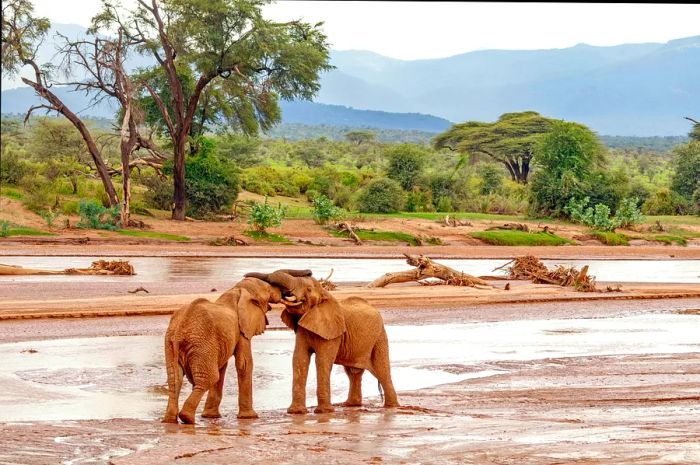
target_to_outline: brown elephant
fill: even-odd
[[[330,386],[330,375],[333,364],[343,365],[350,381],[349,394],[343,406],[362,406],[361,380],[364,370],[369,370],[378,380],[384,392],[384,407],[400,406],[391,378],[388,339],[380,312],[362,298],[350,297],[339,302],[312,277],[296,277],[280,270],[270,274],[250,273],[246,275],[259,278],[281,289],[282,301],[285,306],[281,316],[284,323],[296,332],[293,360],[293,385],[292,402],[287,411],[293,414],[306,413],[306,383],[311,353],[315,354],[318,405],[315,413],[333,412],[334,408],[331,403]]]
[[[238,399],[239,407],[238,418],[257,418],[252,401],[252,377],[253,363],[251,347],[252,337],[263,333],[267,323],[266,312],[270,309],[269,302],[275,303],[281,300],[280,290],[263,281],[253,278],[245,278],[213,302],[200,298],[174,312],[165,335],[165,356],[169,394],[168,405],[162,421],[176,423],[178,417],[185,423],[194,423],[196,410],[204,394],[209,391],[202,416],[210,418],[220,417],[219,406],[221,401],[225,375],[229,358],[235,355],[239,394]],[[194,386],[178,415],[178,403],[184,374]],[[309,276],[311,271],[285,270],[295,276]]]

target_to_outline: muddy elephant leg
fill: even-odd
[[[306,385],[310,360],[310,349],[301,336],[297,333],[293,357],[293,382],[292,403],[286,411],[291,414],[303,414],[307,413],[306,404]]]
[[[362,395],[361,388],[362,376],[365,369],[349,367],[343,367],[349,379],[349,391],[347,399],[342,405],[347,407],[360,406],[362,405]]]
[[[227,361],[219,370],[219,377],[215,386],[212,386],[208,393],[202,417],[207,418],[221,418],[220,409],[220,405],[222,398],[226,371],[228,363]]]
[[[165,355],[168,389],[168,402],[165,414],[162,421],[166,423],[177,423],[177,418],[179,405],[179,396],[181,389],[184,373],[183,368],[179,365],[178,356],[173,346],[170,342],[166,342],[165,351]]]
[[[202,357],[194,356],[190,358],[189,365],[192,372],[193,389],[190,395],[185,402],[178,416],[184,423],[191,424],[195,423],[195,416],[196,410],[204,394],[218,382],[219,374],[219,370],[217,364],[209,361],[210,357]]]
[[[239,398],[238,396],[239,412],[236,418],[259,418],[253,407],[252,390],[253,392],[252,381],[253,363],[251,345],[251,341],[241,336],[234,352],[238,381]]]
[[[317,379],[317,396],[318,404],[314,412],[317,413],[327,413],[335,410],[331,403],[330,376],[333,364],[340,346],[340,337],[336,340],[326,341],[324,345],[321,349],[316,351],[315,359]]]
[[[395,391],[391,377],[389,354],[388,345],[388,340],[385,333],[375,346],[371,356],[371,363],[372,367],[370,371],[378,380],[384,392],[384,407],[396,407],[400,405]]]

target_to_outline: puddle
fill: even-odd
[[[403,391],[504,373],[508,366],[507,362],[590,355],[681,353],[698,350],[697,317],[691,315],[656,314],[610,319],[513,321],[488,323],[387,327],[391,346],[392,374],[397,391]],[[3,422],[122,418],[159,419],[167,403],[162,336],[121,336],[54,340],[0,344],[0,410]],[[293,333],[286,331],[269,331],[253,341],[255,368],[254,374],[255,406],[258,411],[286,408],[291,400],[291,356],[294,344]],[[227,377],[222,414],[231,416],[237,412],[235,370],[231,364]],[[335,366],[332,376],[333,402],[343,401],[347,393],[347,379],[342,367]],[[367,372],[363,379],[363,394],[365,398],[379,395],[376,380]],[[315,404],[315,371],[312,364],[309,374],[307,397],[309,406]],[[191,387],[185,382],[181,403]],[[494,362],[504,362],[494,369]],[[29,347],[37,352],[26,352]]]
[[[130,260],[138,275],[129,277],[99,276],[38,276],[0,277],[0,281],[25,282],[79,282],[87,280],[93,282],[184,282],[222,280],[234,282],[242,278],[249,271],[265,272],[283,268],[310,268],[317,277],[324,277],[334,268],[333,280],[337,282],[349,282],[368,281],[367,270],[372,270],[371,277],[378,277],[385,273],[408,269],[404,259],[343,259],[255,258],[207,257],[112,257],[116,259]],[[590,272],[600,282],[637,282],[700,283],[700,260],[544,260],[548,267],[559,265],[580,267],[588,263]],[[0,258],[1,263],[41,269],[60,270],[71,267],[87,267],[99,257],[45,257],[14,256]],[[492,271],[508,261],[503,259],[472,259],[468,260],[446,259],[440,262],[471,275],[483,275],[506,274],[502,271],[496,272]]]

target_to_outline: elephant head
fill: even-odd
[[[281,319],[287,326],[296,331],[299,326],[327,340],[334,339],[343,334],[346,330],[345,321],[339,304],[331,294],[323,288],[319,282],[309,275],[290,273],[291,270],[279,270],[270,274],[248,273],[246,277],[254,276],[267,282],[280,289],[282,297],[280,301],[286,308],[281,315]]]

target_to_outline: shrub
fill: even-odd
[[[359,199],[359,211],[366,213],[392,213],[398,211],[403,207],[405,195],[400,186],[396,181],[386,178],[377,178],[369,183],[362,192]]]
[[[79,202],[77,201],[64,201],[61,207],[63,214],[68,215],[75,215],[79,214]]]
[[[30,165],[20,157],[18,153],[13,150],[10,150],[11,146],[7,146],[0,157],[0,184],[18,185],[24,176],[30,172]]]
[[[392,147],[388,152],[389,163],[387,169],[387,176],[400,184],[403,189],[408,190],[413,189],[425,163],[426,155],[426,151],[419,146],[412,144],[400,144]]]
[[[9,228],[10,224],[8,221],[4,220],[0,222],[0,237],[8,237],[9,235]]]
[[[452,204],[452,202],[450,198],[446,196],[443,196],[439,198],[439,199],[436,206],[436,210],[439,212],[450,212],[454,211]]]
[[[497,192],[501,187],[503,183],[503,169],[497,165],[491,164],[484,164],[480,171],[482,181],[480,191],[481,195],[485,195]]]
[[[700,187],[700,141],[692,141],[688,143],[678,146],[674,149],[675,157],[674,163],[675,165],[675,174],[673,175],[671,187],[672,191],[678,193],[687,200],[691,200],[695,190]]]
[[[143,183],[147,188],[143,198],[147,206],[152,208],[170,211],[173,201],[173,188],[171,180],[154,175],[144,178]]]
[[[255,203],[251,206],[251,210],[247,222],[248,224],[252,225],[255,230],[262,233],[266,232],[266,229],[272,227],[279,227],[285,214],[285,208],[280,205],[277,209],[268,204],[267,198],[265,198],[265,203]]]
[[[79,206],[80,220],[76,227],[82,228],[95,229],[115,230],[119,217],[119,205],[110,208],[106,208],[96,202],[81,200]]]
[[[415,188],[410,192],[408,193],[405,208],[406,211],[411,212],[430,212],[435,210],[433,203],[432,194],[429,190],[425,191]]]
[[[634,224],[639,224],[645,220],[638,207],[639,200],[636,198],[630,198],[628,199],[623,199],[617,209],[615,216],[615,220],[618,227],[626,228]]]
[[[57,217],[61,215],[59,211],[54,211],[53,209],[49,208],[48,210],[44,210],[39,212],[39,214],[45,221],[47,225],[51,230],[53,227],[54,222]]]
[[[323,195],[319,195],[312,200],[313,206],[312,215],[315,222],[322,225],[327,223],[328,221],[341,219],[343,214],[342,210],[334,205],[332,201]]]
[[[692,207],[694,210],[694,214],[698,216],[700,216],[700,187],[699,187],[694,191],[692,201]]]
[[[27,192],[23,199],[24,206],[28,209],[36,213],[54,206],[57,201],[56,195],[52,191],[50,183],[46,182],[44,178],[37,175],[25,176],[20,183],[22,188]]]
[[[306,196],[309,201],[313,201],[317,196],[322,195],[317,191],[313,189],[310,189],[305,192],[305,194]]]
[[[663,188],[658,190],[646,200],[642,206],[642,212],[647,215],[682,215],[688,213],[688,202],[681,195],[666,188]]]
[[[570,199],[564,210],[569,216],[572,221],[579,223],[600,231],[613,231],[618,227],[627,227],[633,224],[642,222],[643,218],[637,206],[638,199],[626,199],[622,201],[615,216],[611,217],[610,209],[606,204],[599,203],[592,207],[588,206],[590,198],[586,197],[582,200],[578,201],[574,198]]]

